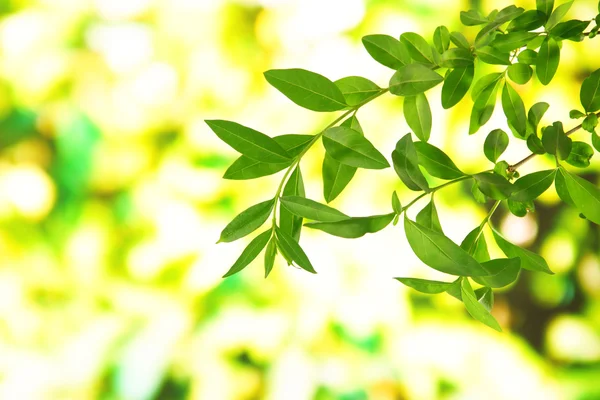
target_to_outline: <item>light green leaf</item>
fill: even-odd
[[[498,159],[504,152],[508,146],[509,142],[508,136],[503,130],[499,129],[495,129],[490,132],[486,138],[484,145],[484,154],[491,162],[496,163]]]
[[[570,196],[577,209],[589,220],[597,224],[600,224],[600,189],[588,181],[576,175],[572,174],[562,167],[561,166],[560,171],[565,182]]]
[[[541,141],[537,135],[536,134],[532,134],[528,136],[527,141],[527,146],[533,153],[538,154],[545,154],[546,152]]]
[[[567,204],[573,207],[577,207],[574,202],[569,193],[565,179],[564,175],[560,169],[556,175],[555,180],[555,190],[561,200]]]
[[[559,6],[552,12],[545,25],[546,30],[549,31],[553,29],[564,17],[567,13],[573,4],[573,0],[568,2],[564,3]]]
[[[556,41],[551,37],[547,37],[542,43],[540,50],[536,59],[536,73],[540,82],[544,85],[548,85],[557,71],[560,60],[560,49]]]
[[[557,25],[550,31],[550,35],[558,39],[566,40],[579,41],[583,40],[584,36],[583,33],[590,23],[590,21],[570,20]]]
[[[422,142],[415,142],[414,145],[417,152],[419,164],[425,168],[429,174],[435,177],[448,180],[466,176],[442,150],[428,143]]]
[[[481,276],[488,275],[492,272],[485,269],[471,256],[464,250],[442,234],[414,222],[405,217],[404,222],[405,233],[408,241],[413,251],[421,261],[430,267],[439,271],[453,275],[464,276]]]
[[[442,104],[443,108],[448,109],[457,104],[464,96],[468,91],[472,83],[474,75],[474,65],[457,68],[451,71],[446,77],[442,89]]]
[[[265,278],[267,278],[273,268],[277,251],[277,243],[275,238],[272,238],[267,245],[265,253],[264,263],[265,273]]]
[[[582,105],[587,112],[595,112],[600,110],[600,69],[598,69],[588,76],[583,82],[580,91],[580,100]]]
[[[325,77],[316,73],[302,69],[281,69],[279,70],[271,70],[264,73],[265,78],[270,84],[281,92],[292,101],[298,105],[313,111],[322,112],[327,112],[340,110],[347,107],[345,99],[342,93],[332,81]]]
[[[481,263],[485,262],[490,260],[490,256],[488,250],[486,240],[484,235],[481,231],[481,227],[478,226],[474,229],[467,235],[463,241],[460,246],[463,249],[477,261]]]
[[[227,272],[223,277],[224,278],[232,275],[239,272],[252,262],[264,248],[267,244],[270,238],[273,230],[269,229],[256,237],[251,241],[233,265]]]
[[[474,26],[486,24],[489,22],[485,17],[484,18],[478,10],[472,9],[468,11],[460,11],[460,19],[463,25],[468,26]]]
[[[490,270],[495,272],[489,276],[473,277],[473,280],[481,285],[493,288],[501,288],[515,282],[518,277],[521,267],[520,268],[521,260],[515,256],[515,258],[499,259],[492,260],[485,263],[482,263]]]
[[[593,146],[596,151],[600,152],[600,137],[596,132],[592,133],[592,144]]]
[[[471,188],[471,192],[474,198],[478,203],[485,204],[488,200],[488,199],[484,193],[479,189],[478,182],[474,180]]]
[[[487,196],[496,200],[505,200],[510,196],[513,190],[513,185],[503,177],[497,174],[488,172],[484,172],[473,175],[479,189]]]
[[[510,212],[514,215],[518,217],[524,217],[528,214],[526,213],[535,211],[535,206],[533,202],[534,201],[522,202],[515,201],[509,198],[507,202],[508,207]]]
[[[461,48],[451,48],[442,53],[442,66],[448,68],[464,67],[469,66],[473,64],[474,60],[473,56],[469,50]]]
[[[257,204],[250,207],[235,217],[222,231],[218,243],[223,242],[232,242],[251,233],[263,225],[271,213],[274,203],[274,198]]]
[[[476,50],[475,52],[479,59],[485,63],[489,64],[498,65],[510,65],[510,54],[506,51],[504,52],[490,46],[485,46]]]
[[[302,225],[302,218],[294,215],[282,206],[279,206],[279,222],[280,228],[293,238],[295,241],[299,242]],[[305,190],[301,171],[299,166],[297,166],[290,176],[283,190],[283,196],[298,196],[305,197]]]
[[[419,34],[411,32],[405,32],[400,36],[400,40],[406,47],[410,55],[414,60],[418,62],[423,63],[435,64],[433,58],[431,48],[424,38],[419,35]]]
[[[507,22],[516,18],[524,12],[524,9],[513,5],[504,8],[491,18],[491,22],[484,26],[477,35],[475,41],[476,47],[481,46],[488,39],[489,35],[496,31],[501,25]]]
[[[492,73],[482,77],[476,81],[471,92],[471,98],[475,102],[482,92],[492,86],[495,86],[499,80],[503,77],[503,73]]]
[[[434,32],[433,39],[434,46],[437,52],[441,54],[449,48],[450,40],[450,34],[448,28],[442,25],[437,27]]]
[[[410,64],[412,61],[409,53],[404,44],[403,44],[395,38],[388,35],[377,34],[363,37],[362,41],[367,51],[375,60],[383,65],[396,70],[404,65]]]
[[[381,92],[381,88],[371,81],[365,78],[358,76],[352,76],[343,78],[334,82],[340,90],[349,106],[355,106],[363,103],[369,99],[377,95]]]
[[[392,207],[394,211],[396,214],[400,214],[402,212],[402,208],[401,203],[395,190],[392,195]]]
[[[275,231],[278,245],[282,252],[284,252],[296,265],[305,270],[312,273],[316,273],[310,261],[303,250],[297,242],[290,236],[280,228],[276,227]]]
[[[498,81],[496,81],[483,89],[475,100],[471,114],[469,130],[469,134],[473,134],[477,132],[481,126],[483,126],[490,118],[493,113],[497,96],[497,85]]]
[[[414,96],[408,96],[404,98],[403,112],[407,123],[419,139],[426,142],[429,139],[432,125],[432,116],[429,104],[426,96],[423,92]]]
[[[290,155],[276,142],[270,137],[260,132],[231,121],[219,120],[207,120],[205,121],[218,137],[230,146],[242,154],[254,159],[269,163],[285,163],[290,161]]]
[[[317,221],[330,222],[334,222],[350,218],[349,216],[335,209],[317,202],[313,200],[298,196],[285,196],[280,199],[282,205],[293,214],[297,216]]]
[[[521,63],[516,63],[510,65],[507,70],[509,78],[514,82],[520,84],[526,84],[531,78],[533,74],[533,69],[529,65]]]
[[[529,49],[526,49],[518,54],[517,58],[519,62],[525,64],[530,65],[534,65],[536,64],[537,56],[537,52],[533,50]]]
[[[528,10],[515,19],[508,25],[507,30],[508,32],[523,31],[531,31],[537,29],[543,25],[547,18],[545,14],[537,10]]]
[[[522,248],[509,242],[505,239],[494,229],[492,229],[496,242],[506,256],[512,258],[517,257],[521,259],[521,267],[528,270],[553,274],[553,273],[549,268],[544,258],[528,250]]]
[[[402,278],[400,277],[395,279],[407,286],[416,290],[422,293],[431,294],[437,294],[442,293],[452,286],[453,283],[413,278]]]
[[[566,162],[573,166],[580,168],[585,168],[590,165],[590,161],[594,153],[593,148],[588,144],[584,142],[578,141],[573,141],[571,152],[566,160]]]
[[[410,96],[425,92],[443,81],[443,77],[434,71],[421,64],[409,64],[398,69],[398,70],[392,77],[390,81],[390,92],[395,95],[402,96]]]
[[[492,316],[485,306],[478,301],[476,295],[467,279],[462,279],[461,292],[462,299],[468,312],[472,317],[499,332],[503,331],[502,330],[496,319]]]
[[[539,33],[523,31],[513,32],[496,36],[489,46],[491,46],[496,49],[500,52],[509,52],[520,48],[524,46],[539,35]]]
[[[564,132],[562,123],[558,121],[543,129],[542,139],[542,143],[547,153],[555,155],[561,160],[565,160],[569,155],[572,148],[572,140]]]
[[[419,162],[416,149],[410,134],[407,134],[397,142],[396,147],[392,154],[394,168],[397,174],[408,188],[415,191],[419,191],[423,190],[427,192],[429,191],[429,186],[424,176],[419,168]]]
[[[549,108],[549,104],[545,102],[536,103],[529,109],[528,116],[527,130],[528,136],[532,134],[536,134],[538,126],[543,116]]]
[[[527,120],[525,107],[521,98],[514,88],[507,82],[506,82],[503,89],[502,96],[502,107],[509,123],[513,128],[518,137],[525,138],[526,136],[526,128]]]
[[[582,129],[583,129],[593,134],[597,133],[596,132],[595,130],[598,124],[598,116],[595,114],[590,114],[586,116],[581,125]]]
[[[342,126],[327,129],[324,133],[323,138],[323,143],[328,154],[340,163],[359,168],[374,169],[383,169],[389,167],[389,164],[383,155],[360,133],[352,129]]]
[[[521,177],[513,184],[513,191],[511,195],[512,200],[520,202],[527,202],[537,198],[549,188],[552,184],[556,175],[556,169],[548,170],[535,172]]]
[[[470,44],[464,35],[460,32],[455,31],[450,33],[450,38],[451,42],[455,44],[458,47],[469,50],[470,48]]]
[[[335,222],[318,222],[305,224],[306,227],[317,229],[332,235],[344,238],[356,238],[361,237],[368,233],[374,233],[386,228],[393,219],[396,213],[392,213],[388,214],[363,217],[355,217]]]
[[[432,200],[417,214],[416,219],[417,224],[421,225],[434,231],[441,233],[443,233],[436,207],[432,197]]]

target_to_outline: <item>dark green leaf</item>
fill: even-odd
[[[303,250],[297,242],[290,236],[285,232],[277,227],[276,228],[276,234],[279,248],[289,256],[293,262],[301,268],[307,271],[312,273],[316,273],[310,261]]]
[[[491,162],[496,163],[498,159],[504,152],[508,146],[509,142],[508,136],[503,130],[499,129],[495,129],[489,133],[484,143],[484,154]]]
[[[598,69],[588,76],[583,82],[580,91],[580,100],[582,105],[587,112],[595,112],[600,110],[600,69]]]
[[[376,34],[378,35],[370,35],[363,37],[362,41],[368,53],[377,61],[383,65],[396,70],[405,65],[410,64],[412,61],[406,47],[399,41],[393,37],[386,35]]]
[[[239,272],[252,262],[255,259],[268,243],[272,233],[271,228],[256,237],[251,241],[233,265],[223,277],[224,278],[232,275]]]
[[[460,19],[463,25],[468,26],[475,26],[489,23],[488,20],[480,14],[478,10],[473,9],[468,11],[460,11]]]
[[[449,48],[450,40],[450,34],[448,28],[442,25],[437,27],[434,32],[433,39],[434,46],[437,52],[441,54]]]
[[[451,71],[446,77],[442,89],[442,105],[445,109],[449,109],[458,103],[468,91],[472,83],[474,75],[474,65],[457,68]]]
[[[448,180],[466,176],[443,151],[436,147],[428,143],[422,142],[415,142],[414,145],[417,152],[419,164],[425,168],[429,174],[435,177]]]
[[[588,144],[584,142],[578,141],[573,141],[571,152],[566,160],[566,162],[573,166],[580,168],[585,168],[590,165],[590,161],[594,153],[593,148]]]
[[[543,116],[549,108],[549,104],[544,102],[538,102],[532,106],[529,110],[528,115],[528,121],[527,126],[528,124],[527,132],[528,130],[528,135],[537,133],[537,129],[540,122]]]
[[[545,14],[537,10],[528,10],[515,19],[508,25],[507,30],[508,32],[521,31],[529,31],[537,29],[543,25],[547,18]]]
[[[285,163],[290,161],[290,155],[276,142],[270,137],[262,133],[231,121],[219,120],[207,120],[205,121],[218,137],[233,148],[242,154],[254,159],[269,163]]]
[[[536,0],[536,6],[537,10],[538,10],[546,15],[546,18],[550,17],[551,14],[553,9],[554,4],[554,0]]]
[[[473,277],[473,280],[481,285],[493,288],[500,288],[508,285],[514,282],[518,277],[521,268],[520,266],[521,262],[519,258],[510,258],[506,259],[495,259],[484,263],[487,269],[495,272],[489,276]]]
[[[543,193],[552,185],[556,174],[556,169],[539,171],[524,176],[518,179],[513,185],[513,191],[511,195],[512,200],[520,202],[525,202],[533,200],[540,196]]]
[[[412,190],[419,191],[423,190],[429,192],[429,186],[424,176],[419,168],[419,161],[416,149],[410,134],[407,134],[397,142],[396,147],[392,154],[394,168],[397,174],[408,188]]]
[[[422,293],[431,294],[437,294],[445,292],[452,284],[452,283],[437,281],[413,278],[394,278],[405,285],[414,289]]]
[[[417,214],[416,219],[417,224],[421,225],[436,232],[443,233],[436,207],[432,197],[432,200]]]
[[[323,136],[323,143],[328,154],[334,159],[343,164],[359,168],[376,169],[381,169],[389,167],[389,164],[383,155],[360,133],[344,126],[330,128],[326,130]]]
[[[361,237],[368,233],[374,233],[386,228],[395,216],[395,212],[389,214],[379,215],[364,217],[354,217],[344,220],[336,222],[324,222],[308,223],[304,225],[307,227],[317,229],[332,235],[344,238],[356,238]]]
[[[544,85],[548,85],[557,71],[560,60],[560,49],[557,43],[553,38],[547,37],[542,43],[536,61],[536,73],[540,82]]]
[[[345,99],[342,93],[332,81],[325,77],[316,73],[302,69],[282,69],[278,70],[271,70],[264,73],[266,80],[274,87],[299,106],[318,112],[325,112],[341,110],[347,107]]]
[[[519,53],[517,57],[518,61],[521,63],[529,65],[534,65],[536,62],[537,56],[537,52],[533,51],[535,50],[528,49]]]
[[[521,259],[521,267],[528,270],[548,273],[549,274],[554,274],[549,268],[544,258],[528,250],[522,248],[509,242],[500,235],[501,234],[494,229],[492,229],[497,244],[507,257],[512,258],[517,257]]]
[[[516,83],[521,84],[526,84],[531,78],[533,74],[533,69],[529,65],[521,63],[516,63],[509,66],[507,72],[508,70],[508,75],[511,80]]]
[[[547,31],[551,30],[562,20],[569,10],[573,2],[572,0],[571,1],[564,3],[559,6],[553,11],[545,25]]]
[[[531,134],[527,139],[527,145],[530,151],[531,150],[533,153],[538,154],[545,154],[545,150],[541,141],[537,135],[533,134]]]
[[[502,330],[496,319],[492,316],[485,306],[478,301],[476,295],[467,279],[462,279],[461,292],[462,299],[468,312],[472,317],[497,331],[501,332]]]
[[[518,217],[524,217],[528,214],[526,213],[535,211],[535,207],[533,201],[521,202],[515,201],[509,198],[507,202],[508,207],[510,212],[514,215]]]
[[[411,57],[416,61],[422,63],[427,63],[434,64],[431,48],[424,38],[417,34],[412,32],[405,32],[400,36],[400,40],[406,47]]]
[[[578,110],[574,109],[569,112],[569,117],[572,119],[578,119],[586,117],[586,114]]]
[[[485,63],[489,64],[498,65],[511,65],[509,52],[504,52],[490,46],[484,46],[474,51],[479,58],[479,59]]]
[[[371,81],[365,78],[358,76],[352,76],[343,78],[334,82],[340,90],[349,106],[355,106],[363,103],[369,99],[379,94],[381,90],[381,88]]]
[[[533,32],[521,31],[519,32],[513,32],[501,35],[497,35],[490,45],[494,48],[501,52],[509,52],[520,48],[524,46],[533,39],[540,34]]]
[[[390,81],[390,92],[395,95],[402,96],[410,96],[425,92],[443,81],[443,77],[434,71],[421,64],[410,64],[400,68],[392,77]]]
[[[514,88],[507,82],[504,86],[502,94],[502,103],[503,109],[509,123],[517,133],[519,137],[524,138],[526,137],[526,128],[527,120],[525,107],[521,98]]]
[[[282,205],[293,214],[297,216],[317,221],[330,222],[334,222],[350,218],[343,213],[335,209],[306,198],[298,196],[285,196],[280,199]]]
[[[403,112],[407,123],[419,139],[426,142],[429,139],[432,125],[432,116],[429,104],[424,93],[421,93],[414,96],[408,96],[404,98]]]
[[[488,250],[486,241],[482,231],[481,232],[481,227],[476,227],[467,235],[461,244],[461,248],[463,249],[477,261],[481,263],[485,262],[490,260],[490,256]]]
[[[598,124],[598,116],[595,114],[589,114],[583,121],[581,126],[583,127],[581,128],[591,133],[595,133],[595,129]]]
[[[481,276],[488,275],[492,272],[485,269],[471,256],[464,250],[442,234],[438,232],[422,226],[412,221],[405,217],[404,222],[405,233],[408,241],[413,251],[421,261],[430,267],[439,271],[453,275],[464,276]]]
[[[269,241],[265,253],[264,263],[265,273],[265,278],[267,278],[273,268],[277,251],[277,243],[275,237]]]
[[[579,41],[583,40],[583,33],[591,21],[570,20],[557,25],[550,31],[550,35],[556,38],[567,40]]]
[[[572,141],[564,132],[561,122],[552,123],[554,124],[543,129],[542,143],[547,153],[555,155],[561,160],[567,159],[572,148]]]
[[[303,219],[293,214],[280,205],[279,210],[279,214],[280,228],[293,238],[297,242],[299,242]],[[305,189],[300,168],[298,165],[290,176],[283,190],[283,196],[298,196],[305,197]]]
[[[237,180],[248,180],[273,174],[287,168],[292,162],[292,158],[287,162],[273,164],[252,159],[246,156],[241,156],[228,168],[223,177],[224,179]],[[296,157],[313,139],[314,135],[296,135],[291,134],[287,135],[274,136],[273,140],[279,144],[292,157]]]
[[[471,98],[475,102],[482,92],[492,86],[495,86],[499,80],[503,77],[503,73],[492,73],[482,77],[476,81],[471,92]]]
[[[461,48],[451,48],[442,53],[442,66],[448,68],[465,67],[473,64],[474,60],[473,56],[469,50]]]
[[[224,229],[221,233],[218,243],[223,242],[231,242],[243,237],[251,233],[263,225],[271,213],[275,201],[272,199],[257,204],[250,207],[235,217]]]
[[[589,220],[597,224],[600,224],[600,190],[594,185],[588,181],[576,175],[570,173],[561,166],[560,171],[563,177],[570,196],[578,210]]]
[[[451,42],[455,44],[458,47],[469,50],[470,49],[470,45],[468,41],[464,35],[460,32],[453,31],[455,32],[451,32],[450,37]]]
[[[487,196],[496,200],[503,200],[508,198],[512,192],[513,188],[512,184],[505,178],[497,174],[486,172],[473,175],[477,183],[478,188]]]
[[[512,5],[503,9],[495,15],[493,17],[490,23],[483,27],[476,37],[475,43],[477,47],[482,45],[488,39],[489,35],[496,31],[501,25],[509,21],[514,19],[523,13],[525,9]]]

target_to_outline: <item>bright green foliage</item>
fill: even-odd
[[[358,238],[396,224],[402,216],[407,241],[416,256],[428,267],[456,277],[450,282],[410,278],[395,278],[405,285],[425,294],[446,293],[463,302],[468,313],[493,329],[501,330],[492,313],[494,290],[512,284],[523,270],[552,274],[547,262],[534,252],[511,243],[491,226],[492,216],[498,209],[522,217],[535,211],[535,202],[553,183],[560,199],[577,210],[590,223],[600,224],[600,189],[594,184],[566,170],[564,162],[581,169],[588,167],[595,150],[600,152],[600,137],[596,132],[600,107],[600,68],[583,79],[580,91],[581,110],[572,110],[569,116],[582,122],[566,132],[561,121],[540,125],[550,105],[542,101],[527,107],[519,93],[529,89],[534,71],[542,85],[550,85],[557,72],[564,41],[578,42],[592,39],[598,34],[600,15],[580,20],[566,18],[573,1],[554,6],[554,0],[536,0],[536,9],[526,9],[511,5],[485,16],[478,9],[462,12],[459,20],[471,30],[467,35],[439,25],[433,33],[431,45],[419,34],[408,32],[397,38],[379,34],[365,36],[362,41],[367,52],[375,61],[394,70],[385,89],[365,77],[351,76],[332,81],[316,73],[301,69],[270,70],[264,73],[267,81],[296,104],[317,112],[341,112],[333,122],[313,135],[283,135],[272,137],[234,122],[210,119],[207,123],[217,136],[241,154],[226,171],[224,178],[237,180],[252,179],[286,170],[273,198],[250,207],[234,218],[223,230],[219,242],[232,242],[257,230],[272,216],[270,228],[254,237],[224,276],[230,276],[244,269],[264,250],[265,277],[271,273],[278,255],[288,262],[314,274],[314,268],[300,244],[301,229],[305,227],[343,238]],[[395,191],[391,197],[391,212],[361,217],[352,217],[318,199],[307,198],[300,168],[301,158],[320,140],[325,148],[322,169],[324,202],[329,203],[341,195],[359,168],[378,170],[390,167],[385,154],[390,155],[399,181],[408,189],[419,193],[403,206]],[[484,141],[483,153],[494,165],[484,171],[465,174],[443,150],[429,143],[433,125],[430,103],[434,92],[426,93],[443,82],[440,103],[445,110],[454,107],[471,91],[472,106],[469,123],[469,134],[474,134],[490,120],[501,90],[501,105],[507,124],[518,141],[509,143],[508,134],[494,126]],[[403,99],[403,115],[411,131],[399,138],[394,149],[381,152],[375,148],[356,117],[360,108],[388,92]],[[463,190],[471,190],[473,200],[489,210],[482,222],[471,230],[459,246],[444,234],[434,199],[434,193],[450,185],[464,185]],[[553,155],[557,168],[533,172],[520,177],[518,169],[537,154]],[[500,159],[510,144],[528,148],[533,154],[513,164]],[[492,236],[506,258],[491,259],[485,235]],[[408,210],[425,197],[430,198],[411,221]],[[574,142],[569,135],[580,129],[590,132],[589,141],[584,138]],[[474,81],[475,72],[488,70],[486,74]],[[484,286],[473,291],[471,281]]]

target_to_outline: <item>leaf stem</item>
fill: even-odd
[[[428,192],[425,192],[421,194],[415,198],[405,206],[403,207],[401,211],[398,215],[399,215],[403,212],[404,212],[413,205],[419,200],[429,194],[433,195],[433,194],[439,190],[443,189],[445,187],[449,186],[458,182],[472,178],[472,176],[470,175],[465,175],[465,176],[449,181],[443,184],[433,188]]]

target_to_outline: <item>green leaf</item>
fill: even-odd
[[[265,78],[270,84],[299,106],[318,112],[327,112],[340,110],[347,107],[345,99],[342,93],[332,81],[325,77],[316,73],[302,69],[282,69],[278,70],[271,70],[264,73]]]
[[[597,224],[600,224],[600,190],[594,185],[588,181],[576,175],[572,174],[563,168],[561,166],[560,171],[565,182],[570,196],[577,209],[589,220]]]
[[[479,189],[478,182],[474,180],[473,184],[471,188],[471,192],[474,198],[478,203],[485,204],[488,200],[484,193]]]
[[[505,200],[510,196],[513,190],[513,185],[503,177],[497,174],[488,172],[484,172],[473,175],[479,189],[487,196],[496,200]]]
[[[399,277],[395,279],[407,286],[416,290],[422,293],[431,294],[437,294],[442,293],[452,286],[453,283],[413,278],[403,278]]]
[[[371,81],[365,78],[358,76],[352,76],[343,78],[334,82],[343,94],[347,105],[351,106],[355,106],[363,103],[377,95],[381,92],[381,88]]]
[[[429,191],[429,186],[423,174],[419,168],[419,161],[416,149],[410,134],[407,134],[397,142],[396,147],[392,154],[394,168],[397,174],[406,186],[410,189],[415,191],[419,191],[423,190],[427,192]]]
[[[443,233],[436,207],[432,197],[432,200],[417,214],[416,219],[416,223],[434,231],[441,233]]]
[[[535,207],[533,201],[521,202],[515,201],[509,198],[507,202],[508,207],[510,212],[514,215],[518,217],[524,217],[528,214],[526,213],[535,211]]]
[[[490,87],[497,85],[497,82],[503,77],[503,73],[492,73],[482,77],[476,81],[471,92],[471,97],[473,101],[476,101],[479,96],[480,96],[482,92]]]
[[[312,273],[316,273],[310,261],[305,253],[298,243],[288,234],[281,229],[276,227],[275,231],[279,248],[280,246],[281,251],[288,255],[295,264],[301,268],[307,271]]]
[[[448,109],[457,104],[465,95],[468,91],[472,83],[474,75],[474,65],[457,68],[451,71],[446,77],[442,89],[442,104],[443,108]]]
[[[450,38],[451,42],[455,44],[458,47],[469,50],[470,48],[470,44],[464,35],[460,32],[455,31],[450,33]]]
[[[584,142],[578,141],[573,141],[571,152],[566,160],[566,162],[573,166],[580,168],[585,168],[590,165],[590,161],[594,153],[593,148],[588,144]]]
[[[578,110],[574,109],[569,112],[569,117],[572,119],[578,119],[586,117],[586,114]]]
[[[586,112],[595,112],[600,110],[600,69],[598,69],[588,76],[583,82],[580,91],[580,101]]]
[[[441,54],[449,48],[450,40],[450,34],[448,28],[442,25],[437,27],[434,32],[433,39],[434,46],[437,52]]]
[[[536,0],[536,6],[537,10],[538,10],[546,15],[546,18],[550,17],[551,14],[553,9],[554,4],[554,0]]]
[[[263,225],[271,213],[274,203],[274,198],[257,204],[250,207],[235,217],[223,230],[217,243],[224,242],[232,242],[251,233]]]
[[[402,96],[410,96],[425,92],[443,81],[443,77],[434,71],[421,64],[409,64],[398,69],[398,70],[392,77],[390,81],[390,92],[395,95]]]
[[[502,103],[503,109],[509,123],[520,137],[525,138],[526,136],[526,128],[527,120],[525,106],[519,94],[507,82],[504,86],[502,94]]]
[[[592,144],[595,149],[600,152],[600,137],[596,132],[592,133]]]
[[[318,222],[305,224],[306,227],[317,229],[332,235],[344,238],[356,238],[361,237],[368,233],[374,233],[386,228],[393,219],[396,213],[392,213],[388,214],[363,217],[355,217],[335,222]]]
[[[567,40],[580,41],[584,39],[583,33],[590,23],[590,21],[570,20],[557,25],[550,31],[550,35],[558,39]]]
[[[561,160],[567,159],[572,148],[572,141],[564,132],[562,123],[557,121],[553,123],[554,124],[543,129],[542,143],[547,153],[555,155]]]
[[[328,154],[334,159],[343,164],[359,168],[374,169],[383,169],[389,167],[389,164],[383,155],[360,133],[352,129],[342,126],[327,129],[324,133],[323,138],[323,144]]]
[[[531,78],[533,74],[533,69],[529,65],[521,63],[516,63],[509,66],[507,72],[508,70],[508,75],[511,80],[516,83],[521,84],[526,84]]]
[[[405,45],[410,55],[414,60],[418,62],[423,63],[435,64],[433,58],[431,48],[424,38],[419,35],[419,34],[411,32],[404,32],[400,37],[400,42]]]
[[[492,229],[496,242],[506,256],[512,258],[517,257],[521,259],[521,267],[528,270],[553,274],[553,273],[549,268],[544,258],[528,250],[522,248],[509,242],[505,239],[494,229]]]
[[[538,102],[532,106],[529,110],[528,115],[528,134],[536,134],[538,126],[543,116],[549,108],[549,104],[544,102]]]
[[[542,43],[536,61],[536,73],[540,82],[544,85],[548,85],[557,71],[560,60],[560,49],[556,41],[551,37],[547,37]]]
[[[429,104],[424,93],[421,93],[414,96],[408,96],[404,98],[403,112],[407,123],[419,139],[426,142],[429,139],[432,125],[432,116]]]
[[[497,95],[497,80],[481,91],[474,103],[470,119],[469,134],[473,134],[490,119],[494,109]]]
[[[529,31],[537,29],[543,25],[547,18],[545,14],[537,10],[528,10],[515,19],[508,25],[507,30],[508,32],[523,31]]]
[[[491,312],[493,305],[494,301],[494,297],[492,289],[488,287],[483,287],[473,291],[479,303],[482,304],[487,311]]]
[[[545,154],[546,152],[541,141],[537,135],[533,134],[531,134],[527,139],[527,145],[530,151],[531,150],[533,153],[538,154]]]
[[[468,11],[460,11],[460,19],[463,25],[468,26],[474,26],[486,24],[489,22],[486,18],[482,16],[478,10],[472,9]]]
[[[265,253],[264,263],[265,273],[265,278],[267,278],[273,268],[277,251],[277,243],[275,238],[272,238],[267,245]]]
[[[442,66],[448,68],[464,67],[469,66],[473,64],[474,60],[473,56],[469,50],[461,48],[451,48],[442,53]]]
[[[529,65],[533,65],[536,63],[537,57],[537,52],[534,52],[536,51],[530,49],[526,49],[518,54],[517,58],[519,62],[525,64]]]
[[[217,136],[226,143],[240,153],[254,159],[269,163],[285,163],[290,161],[290,155],[272,138],[260,132],[231,121],[219,120],[207,120],[205,121]]]
[[[511,195],[512,200],[520,202],[527,202],[536,199],[552,185],[556,174],[556,169],[548,170],[535,172],[521,177],[513,184],[513,191]]]
[[[552,12],[545,25],[546,30],[549,31],[551,30],[562,20],[569,10],[573,3],[573,0],[568,2],[564,3],[559,6]]]
[[[290,166],[292,162],[292,159],[284,163],[268,163],[252,159],[246,156],[240,156],[226,171],[223,178],[233,180],[244,180],[253,179],[273,174],[282,170]],[[291,134],[287,135],[274,136],[273,140],[283,148],[291,157],[295,157],[306,148],[306,147],[313,139],[314,135],[298,135]]]
[[[502,330],[497,321],[483,305],[479,302],[470,284],[467,279],[462,279],[461,292],[462,299],[469,314],[475,319],[481,322],[495,330],[501,332]]]
[[[477,261],[481,263],[491,260],[489,254],[485,237],[481,231],[482,228],[478,226],[469,233],[462,242],[460,247],[463,249]]]
[[[241,271],[255,259],[268,243],[272,233],[271,228],[256,237],[251,241],[233,265],[227,272],[223,277],[224,278],[232,275]]]
[[[425,168],[429,174],[435,177],[448,180],[466,176],[442,150],[428,143],[422,142],[415,142],[414,146],[417,152],[418,160],[419,164]]]
[[[518,32],[513,32],[501,35],[497,35],[490,45],[494,48],[501,52],[509,52],[520,48],[524,46],[539,35],[539,33],[523,31]]]
[[[484,154],[491,162],[496,163],[498,159],[504,152],[508,146],[509,142],[508,136],[503,130],[499,129],[495,129],[489,133],[484,143]]]
[[[498,162],[497,162],[494,167],[493,172],[507,179],[509,179],[509,175],[507,169],[508,171],[509,166],[508,162],[507,162],[503,160]]]
[[[539,49],[543,42],[547,37],[548,36],[541,35],[531,40],[527,45],[527,49],[530,50],[534,50]],[[537,55],[536,58],[537,60]]]
[[[396,70],[400,68],[401,66],[409,64],[412,62],[410,55],[404,44],[389,35],[376,34],[363,37],[362,41],[367,51],[371,56],[375,60],[383,65]]]
[[[279,207],[279,220],[280,228],[297,241],[299,242],[302,225],[302,218],[294,215],[282,206]],[[305,189],[300,168],[298,165],[290,176],[283,190],[283,196],[298,196],[305,197]]]
[[[503,9],[494,16],[493,15],[492,21],[482,28],[480,32],[477,34],[475,42],[476,47],[484,43],[491,33],[495,32],[501,25],[516,18],[524,12],[525,9],[512,5]]]
[[[583,121],[581,125],[582,129],[583,129],[591,133],[596,134],[595,129],[598,124],[598,116],[595,114],[589,114]]]
[[[508,285],[514,282],[518,277],[521,268],[520,266],[521,262],[519,258],[509,258],[505,259],[495,259],[484,263],[489,270],[494,271],[494,273],[488,276],[477,277],[473,277],[473,280],[481,285],[493,288],[500,288]]]
[[[285,196],[280,199],[282,205],[293,214],[297,216],[317,221],[330,222],[334,222],[350,218],[349,216],[335,209],[317,202],[316,201],[299,196]]]
[[[394,211],[396,214],[400,214],[402,212],[402,208],[401,203],[396,192],[394,191],[392,195],[392,207]]]
[[[509,52],[503,52],[493,47],[489,46],[484,46],[474,51],[479,59],[485,63],[489,64],[498,65],[511,65]]]
[[[576,208],[575,204],[569,193],[565,179],[564,175],[560,169],[556,175],[555,180],[555,188],[556,192],[561,200],[565,203],[571,206]]]
[[[471,256],[464,250],[442,234],[436,231],[432,230],[412,221],[405,217],[404,222],[405,233],[408,241],[413,251],[421,261],[430,267],[437,270],[448,274],[462,276],[481,276],[488,275],[491,273],[485,269]]]

